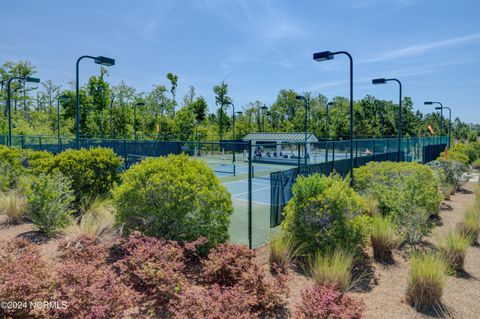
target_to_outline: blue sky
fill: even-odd
[[[212,112],[215,108],[212,87],[227,77],[231,96],[238,107],[257,99],[268,104],[274,101],[279,89],[286,88],[323,94],[330,98],[337,95],[348,96],[348,60],[340,55],[332,61],[319,63],[312,60],[312,52],[328,50],[348,50],[354,57],[354,98],[359,99],[367,94],[396,101],[398,89],[394,83],[381,86],[371,86],[371,79],[377,77],[396,77],[402,81],[405,95],[413,97],[415,108],[427,112],[433,108],[422,104],[426,100],[437,100],[452,108],[455,115],[468,122],[480,122],[480,18],[480,1],[399,0],[275,1],[208,0],[188,1],[128,1],[18,0],[3,3],[0,13],[0,64],[7,60],[29,59],[37,68],[39,78],[51,80],[66,87],[68,82],[74,80],[75,60],[82,54],[112,56],[117,64],[110,69],[109,81],[114,85],[122,80],[139,91],[149,91],[153,84],[167,84],[166,73],[173,72],[179,76],[178,96],[183,96],[190,85],[195,85],[197,93],[206,97]],[[81,67],[81,82],[85,83],[89,76],[98,73],[99,66],[85,60]]]

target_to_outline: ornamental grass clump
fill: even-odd
[[[283,234],[281,234],[271,240],[269,244],[269,262],[272,269],[278,270],[282,272],[287,272],[294,258],[298,256],[302,248],[295,244],[293,240],[287,237]]]
[[[372,218],[372,225],[371,242],[374,254],[374,258],[380,261],[392,261],[392,250],[397,246],[397,240],[396,229],[395,225],[390,217],[384,217],[380,215],[377,215]]]
[[[438,247],[440,254],[448,265],[453,271],[459,271],[463,270],[463,266],[466,253],[469,246],[471,242],[471,238],[456,230],[454,230],[447,233],[444,237],[439,240]]]
[[[81,214],[77,219],[75,225],[67,229],[66,233],[77,236],[82,235],[102,237],[114,233],[115,213],[115,209],[111,200],[99,197],[95,197],[87,206],[81,206]]]
[[[6,224],[19,224],[24,221],[27,217],[27,211],[28,205],[25,197],[17,191],[12,190],[6,193],[0,193],[0,215],[4,215],[6,219]]]
[[[477,205],[477,207],[471,207],[467,209],[464,215],[463,219],[458,225],[458,230],[465,236],[470,238],[472,244],[477,243],[480,232],[480,206]]]
[[[449,271],[448,266],[442,257],[436,254],[430,253],[426,254],[414,253],[410,259],[411,269],[409,274],[407,292],[407,299],[412,306],[419,310],[424,310],[433,309],[441,304],[441,300],[446,280],[446,275]]]
[[[325,253],[317,252],[314,256],[308,263],[310,275],[318,285],[330,284],[334,285],[343,291],[349,290],[352,286],[352,271],[354,255],[353,254],[343,249],[338,248],[330,253]]]

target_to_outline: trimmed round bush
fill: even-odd
[[[91,148],[93,149],[67,150],[53,157],[46,157],[42,160],[35,161],[35,170],[39,172],[49,174],[57,170],[72,181],[72,185],[77,203],[84,197],[98,196],[109,192],[115,183],[119,181],[119,171],[123,161],[116,155],[112,149],[104,148]]]
[[[306,251],[312,253],[318,250],[327,251],[337,246],[351,250],[367,244],[370,232],[370,217],[366,215],[366,205],[363,198],[350,187],[348,180],[342,180],[340,176],[334,175],[328,177],[315,174],[307,177],[298,177],[292,189],[293,196],[284,211],[285,217],[282,227],[286,235],[290,237],[297,243],[303,246]]]
[[[231,197],[227,190],[219,181],[212,170],[204,163],[184,155],[171,155],[167,157],[147,159],[139,164],[133,166],[123,174],[121,184],[113,190],[113,196],[117,211],[116,221],[127,234],[139,229],[144,234],[170,240],[191,241],[201,237],[207,238],[212,246],[228,240],[228,229],[230,222],[230,216],[233,211]]]

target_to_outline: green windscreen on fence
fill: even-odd
[[[11,145],[18,148],[49,151],[56,154],[67,149],[83,148],[105,147],[113,149],[115,153],[124,159],[124,170],[149,157],[166,156],[170,154],[185,154],[203,162],[214,171],[220,182],[225,186],[232,196],[233,211],[229,232],[231,242],[257,247],[268,242],[277,231],[283,217],[282,213],[285,206],[292,197],[292,188],[298,175],[305,176],[317,173],[327,175],[336,172],[344,177],[351,172],[352,158],[354,167],[359,167],[371,161],[404,161],[425,163],[437,158],[448,144],[448,137],[425,137],[403,138],[400,143],[400,152],[397,138],[360,139],[353,141],[353,153],[351,149],[351,140],[335,141],[321,141],[314,143],[278,143],[255,141],[241,141],[237,140],[213,142],[141,140],[86,138],[77,139],[68,137],[28,136],[12,136]],[[7,145],[8,137],[0,134],[0,144]]]

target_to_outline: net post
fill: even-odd
[[[248,142],[248,241],[249,249],[253,249],[252,236],[252,172],[252,142],[250,139]]]

